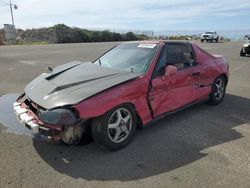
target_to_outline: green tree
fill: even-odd
[[[125,39],[129,41],[133,41],[138,39],[137,38],[136,35],[132,32],[127,32],[125,35]]]

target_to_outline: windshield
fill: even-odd
[[[204,34],[213,34],[213,32],[207,32]]]
[[[102,66],[112,68],[120,70],[129,71],[133,73],[145,73],[147,70],[156,51],[158,47],[158,45],[157,44],[147,43],[127,43],[119,45],[105,54],[93,63]]]

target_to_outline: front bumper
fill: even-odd
[[[201,39],[204,40],[210,40],[214,37],[210,36],[204,35],[206,36],[201,36]]]
[[[38,122],[31,110],[23,103],[16,102],[13,104],[13,108],[17,118],[25,127],[29,129],[35,134],[40,134],[44,136],[47,136],[54,137],[58,135],[59,135],[60,131],[59,129],[55,129],[47,127]]]
[[[211,37],[201,37],[202,40],[210,40],[214,38]]]

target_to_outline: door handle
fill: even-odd
[[[194,76],[199,76],[200,74],[200,72],[195,72],[191,75]]]

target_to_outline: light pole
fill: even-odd
[[[11,0],[10,1],[10,3],[6,5],[9,5],[10,7],[11,16],[12,20],[12,25],[15,26],[14,23],[13,9],[13,6],[15,10],[16,9],[18,8],[16,4],[12,4]]]

